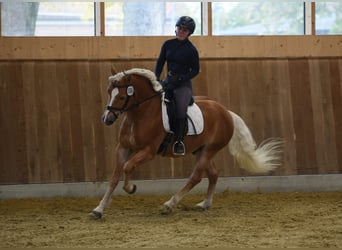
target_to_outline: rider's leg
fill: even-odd
[[[184,135],[186,134],[187,116],[187,109],[190,102],[192,95],[192,89],[186,86],[182,86],[177,88],[174,91],[174,97],[176,108],[176,120],[177,126],[176,124],[175,138],[175,142],[173,146],[173,153],[176,155],[184,155],[185,153],[185,147],[183,141]]]
[[[186,118],[177,118],[176,122],[177,124],[176,130],[175,133],[175,142],[173,146],[173,153],[176,155],[185,155],[185,147],[183,141],[185,133],[186,133],[185,128],[187,120]]]

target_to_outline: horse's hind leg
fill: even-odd
[[[213,199],[215,192],[216,185],[218,177],[218,173],[216,169],[215,165],[213,161],[210,161],[208,166],[206,169],[206,171],[209,183],[208,186],[206,197],[203,201],[197,204],[196,207],[204,210],[210,208],[212,204]]]
[[[178,192],[168,201],[164,203],[164,206],[162,211],[160,212],[163,214],[167,214],[172,212],[172,208],[177,205],[184,196],[196,185],[200,182],[203,176],[204,170],[209,166],[211,157],[208,157],[208,156],[207,152],[201,152],[197,157],[197,161],[193,172],[185,186]],[[215,186],[216,180],[214,182],[214,177],[211,181],[211,186]]]

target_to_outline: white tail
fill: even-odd
[[[281,155],[281,149],[283,145],[283,140],[271,138],[264,141],[258,146],[256,144],[249,129],[246,125],[242,118],[233,112],[229,111],[233,119],[234,125],[234,131],[233,136],[229,143],[229,149],[231,153],[235,158],[241,167],[251,173],[267,173],[275,169],[280,165]]]

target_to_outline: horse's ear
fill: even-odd
[[[114,67],[112,65],[111,67],[111,74],[114,75],[117,73]]]

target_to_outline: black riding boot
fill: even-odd
[[[173,146],[173,154],[176,155],[185,155],[185,146],[183,142],[183,139],[186,132],[186,126],[187,118],[183,119],[177,119],[177,127],[175,135],[175,142]]]

